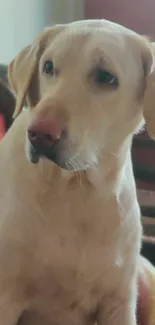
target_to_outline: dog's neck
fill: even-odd
[[[102,188],[106,188],[107,193],[111,193],[117,191],[118,191],[118,187],[123,184],[126,173],[130,173],[132,174],[131,151],[132,136],[128,137],[126,140],[122,142],[122,145],[114,146],[110,148],[110,151],[106,152],[106,150],[104,150],[102,155],[101,156],[99,163],[96,169],[92,170],[88,170],[87,169],[86,174],[89,180],[95,187]]]

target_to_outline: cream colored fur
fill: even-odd
[[[135,190],[130,151],[133,133],[142,125],[145,117],[148,129],[154,136],[153,121],[155,113],[153,98],[155,88],[153,82],[153,49],[148,40],[123,27],[107,21],[84,21],[47,29],[33,44],[22,51],[10,65],[9,74],[11,85],[17,96],[17,107],[16,112],[20,111],[26,98],[30,108],[20,114],[0,145],[0,205],[1,209],[0,228],[0,324],[5,325],[15,325],[22,314],[20,325],[85,325],[97,323],[99,325],[136,325],[136,312],[138,258],[141,240],[141,232],[140,213]],[[37,119],[42,119],[46,117],[60,119],[67,125],[69,142],[74,145],[65,148],[66,159],[72,164],[73,171],[66,171],[46,159],[41,158],[38,164],[34,165],[29,162],[29,143],[27,139],[27,127]],[[120,82],[115,90],[108,85],[101,87],[94,82],[92,71],[98,65],[115,74]],[[42,73],[44,63],[47,59],[53,61],[59,73],[48,78]],[[27,141],[27,154],[24,146]]]

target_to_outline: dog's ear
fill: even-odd
[[[39,55],[39,47],[40,49],[38,42],[29,46],[28,46],[21,51],[10,64],[8,70],[8,76],[11,88],[16,95],[17,100],[16,102],[16,106],[14,114],[14,117],[21,111],[27,96],[28,96],[28,100],[32,101],[31,100],[30,91],[32,82],[36,72],[38,63]]]
[[[9,65],[8,70],[8,76],[11,88],[16,95],[17,97],[15,112],[14,113],[14,117],[20,112],[24,104],[25,99],[28,91],[29,86],[31,82],[33,75],[35,71],[37,60],[37,48],[31,49],[31,46],[28,46],[21,51]]]
[[[147,130],[150,136],[154,139],[155,139],[155,46],[153,43],[149,45],[149,49],[147,49],[143,58],[143,64],[145,72],[146,78],[145,90],[144,97],[143,110],[143,114],[145,121]]]
[[[38,84],[38,66],[39,60],[41,56],[46,48],[49,41],[58,31],[62,30],[63,25],[57,26],[45,29],[45,31],[35,40],[33,44],[26,47],[18,54],[10,64],[8,70],[8,75],[10,84],[12,89],[16,95],[17,99],[16,108],[14,113],[14,117],[21,111],[25,101],[27,99],[28,103],[32,106],[36,105],[38,98],[39,94],[39,90],[37,86]]]

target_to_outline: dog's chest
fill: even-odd
[[[49,296],[51,301],[53,297],[60,305],[65,302],[66,306],[77,304],[77,303],[87,310],[91,309],[95,310],[103,294],[103,287],[105,294],[111,284],[115,276],[115,281],[118,273],[116,263],[116,257],[118,248],[114,238],[115,234],[113,226],[116,221],[114,219],[112,227],[106,220],[109,216],[104,213],[101,203],[90,200],[86,202],[80,201],[78,205],[73,201],[63,201],[58,205],[53,201],[50,208],[42,211],[43,219],[36,230],[37,236],[37,244],[34,251],[35,259],[37,262],[37,268],[36,284],[43,296]],[[47,210],[51,215],[51,220],[46,216]],[[119,225],[117,230],[115,226],[116,233],[119,228]]]
[[[78,231],[75,229],[67,229],[62,227],[58,232],[51,233],[51,235],[46,233],[46,237],[39,241],[37,248],[38,270],[38,276],[36,276],[36,285],[42,297],[41,300],[45,297],[45,301],[52,301],[53,314],[58,305],[67,310],[70,309],[81,309],[85,312],[94,313],[103,295],[103,287],[104,289],[104,295],[108,289],[110,272],[112,273],[115,267],[114,255],[112,258],[113,251],[107,260],[108,252],[108,248],[104,248],[97,238],[89,238],[83,229]]]
[[[82,308],[86,312],[95,311],[103,296],[107,294],[120,279],[123,274],[120,265],[123,264],[125,242],[127,238],[128,231],[127,226],[120,230],[120,217],[118,204],[114,199],[105,201],[90,190],[70,191],[59,190],[59,193],[54,186],[52,192],[37,197],[37,202],[35,205],[35,198],[27,191],[27,197],[20,195],[21,210],[18,204],[18,210],[19,216],[21,241],[28,243],[30,254],[27,259],[29,278],[31,279],[29,292],[36,304],[37,310],[40,310],[44,300],[50,311],[52,300],[52,309],[54,314],[58,305],[68,310],[69,306],[76,306],[76,308]],[[22,254],[22,260],[25,266],[25,256]],[[27,214],[27,205],[30,208]],[[117,259],[119,262],[117,266]]]

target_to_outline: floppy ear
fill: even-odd
[[[53,34],[55,34],[63,28],[63,25],[57,26],[45,29],[45,31],[35,40],[33,44],[26,47],[20,52],[10,64],[8,68],[8,75],[10,84],[12,89],[17,97],[16,108],[14,113],[14,117],[21,111],[25,101],[27,99],[31,106],[33,106],[37,104],[39,94],[38,83],[38,66],[39,60],[45,49],[51,36],[53,37]]]
[[[20,112],[24,104],[25,99],[34,73],[36,68],[37,62],[37,53],[38,49],[37,47],[31,48],[31,46],[26,46],[28,47],[24,48],[10,64],[8,70],[8,76],[11,88],[16,95],[17,97],[16,106],[14,114],[14,117]]]
[[[155,67],[154,62],[155,50],[155,46],[152,42],[152,49],[150,49],[150,53],[147,57],[147,59],[145,56],[145,61],[148,69],[146,79],[146,85],[144,97],[144,106],[143,104],[144,109],[143,113],[146,124],[146,127],[149,134],[154,140],[155,138]]]

